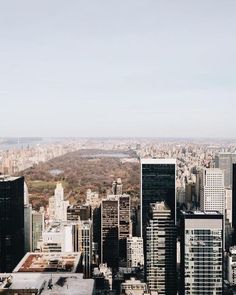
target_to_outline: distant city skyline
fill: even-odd
[[[182,0],[176,2],[155,0],[139,1],[135,0],[123,1],[65,1],[60,0],[42,1],[3,1],[0,5],[0,35],[1,39],[0,58],[0,137],[36,136],[47,137],[199,137],[215,138],[220,137],[235,138],[236,128],[234,121],[236,105],[236,23],[235,18],[236,4],[234,0],[219,1],[207,0],[192,1]]]

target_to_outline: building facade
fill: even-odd
[[[145,270],[147,282],[150,291],[156,292],[161,295],[176,295],[177,282],[176,273],[176,230],[174,222],[171,215],[171,210],[166,206],[164,202],[157,202],[150,205],[150,216],[149,223],[146,229],[146,268]]]
[[[182,211],[180,222],[181,254],[180,270],[181,276],[180,294],[184,295],[188,294],[195,295],[212,294],[219,295],[223,293],[223,215],[215,211],[206,211],[184,212]]]
[[[11,272],[18,262],[20,261],[24,254],[24,177],[16,177],[0,176],[0,200],[1,204],[0,209],[0,272]]]

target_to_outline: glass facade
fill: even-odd
[[[22,258],[24,254],[24,178],[22,177],[15,178],[7,177],[1,177],[0,180],[0,262],[0,272],[11,272],[16,266]]]
[[[175,196],[175,181],[176,165],[174,164],[157,163],[149,164],[142,163],[142,208],[142,225],[143,235],[148,219],[148,214],[151,203],[154,203],[164,201],[171,211],[171,217],[175,220],[176,203]]]

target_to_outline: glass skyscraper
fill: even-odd
[[[14,268],[19,262],[22,258],[24,254],[24,177],[16,177],[0,176],[0,272],[11,272]]]
[[[145,228],[147,224],[148,220],[148,215],[150,204],[164,201],[171,211],[171,216],[173,220],[176,220],[176,159],[142,159],[141,162],[141,235],[144,235],[145,239]]]

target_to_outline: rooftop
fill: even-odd
[[[218,211],[204,211],[198,210],[200,211],[182,211],[180,212],[184,215],[203,215],[201,216],[210,215],[223,215]]]
[[[7,274],[0,274],[0,293],[4,290],[11,290],[11,293],[17,292],[21,292],[22,295],[22,290],[27,290],[27,293],[31,293],[31,290],[37,294],[46,295],[50,294],[77,295],[92,295],[94,290],[94,280],[90,279],[83,279],[83,274],[61,274],[29,273],[11,273]]]
[[[79,252],[68,253],[58,252],[40,252],[36,253],[28,252],[16,267],[13,272],[25,272],[29,273],[34,272],[58,272],[75,273],[80,263],[81,257],[81,253]]]
[[[141,164],[176,164],[176,159],[172,159],[160,158],[156,159],[152,158],[144,158],[142,159],[141,160]]]
[[[0,175],[0,182],[14,181],[15,180],[20,178],[22,177],[15,177],[7,175]]]

